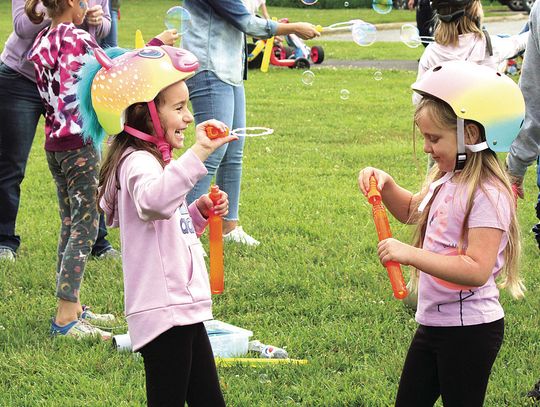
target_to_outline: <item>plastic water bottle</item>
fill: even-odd
[[[255,340],[248,343],[248,350],[260,353],[261,357],[268,358],[283,359],[287,359],[288,355],[287,351],[281,348],[276,347],[272,345],[267,345],[260,342],[260,341]]]

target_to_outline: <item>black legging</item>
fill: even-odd
[[[153,407],[158,406],[162,407],[177,406],[183,407],[187,400],[188,406],[226,406],[220,387],[210,343],[203,322],[193,325],[173,327],[140,349],[144,361],[146,376],[146,389],[148,406]]]
[[[480,325],[452,327],[431,327],[420,325],[413,339],[406,358],[400,381],[396,402],[396,407],[432,407],[441,395],[444,407],[482,407],[492,366],[501,347],[504,335],[504,318],[494,322]]]

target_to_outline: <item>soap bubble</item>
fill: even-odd
[[[344,7],[348,7],[349,6],[349,2],[344,2]]]
[[[166,11],[165,22],[165,26],[169,29],[176,29],[180,35],[184,34],[187,30],[191,22],[191,16],[189,12],[184,8],[179,6],[175,6]]]
[[[392,0],[372,0],[372,6],[373,10],[380,14],[387,14],[391,12],[392,10],[393,4]]]
[[[416,48],[421,45],[420,37],[418,28],[412,24],[408,23],[402,26],[400,30],[400,40],[406,45],[411,48]]]
[[[376,71],[374,74],[374,78],[377,82],[378,81],[382,80],[383,76],[383,75],[381,71]]]
[[[350,94],[349,90],[345,89],[341,89],[340,93],[340,97],[342,100],[346,100],[349,99]]]
[[[302,72],[302,82],[306,85],[312,85],[314,81],[314,78],[315,76],[313,72],[309,70]]]
[[[375,42],[377,33],[376,27],[372,24],[368,23],[361,21],[363,22],[358,22],[353,25],[351,29],[352,33],[352,37],[354,42],[361,46],[370,46]]]
[[[315,4],[319,1],[317,0],[301,0],[303,4],[310,6]]]

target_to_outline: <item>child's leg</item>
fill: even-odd
[[[217,379],[215,372],[215,366],[201,375],[199,369],[208,369],[210,364],[208,359],[213,357],[210,348],[208,353],[202,356],[198,342],[200,342],[199,335],[204,326],[203,323],[185,326],[176,326],[163,333],[139,350],[144,360],[146,379],[147,402],[149,407],[155,406],[174,405],[183,406],[188,396],[188,388],[190,397],[194,397],[190,388],[194,379],[192,369],[195,370],[196,380],[203,380],[200,384],[203,394],[195,396],[200,397],[210,396],[210,401],[205,404],[197,404],[197,400],[192,400],[189,404],[195,406],[199,405],[218,406],[225,405],[219,387],[219,383],[213,383],[209,385],[213,378]]]
[[[483,406],[485,395],[492,366],[501,347],[504,335],[504,320],[502,319],[491,323],[471,326],[448,328],[442,328],[446,331],[445,338],[438,350],[437,361],[442,400],[445,407],[462,406]]]
[[[62,174],[55,174],[55,179],[63,177],[67,188],[67,197],[59,189],[59,197],[64,201],[59,205],[69,205],[70,219],[62,219],[63,224],[69,224],[69,232],[59,267],[59,274],[57,284],[57,297],[68,302],[79,303],[79,289],[83,278],[86,261],[96,237],[98,220],[96,201],[98,168],[98,157],[92,146],[85,146],[77,150],[53,153]],[[60,306],[64,303],[60,302]]]
[[[439,382],[437,375],[437,371],[435,343],[436,339],[432,335],[431,327],[419,326],[415,334],[407,354],[399,385],[395,407],[432,407],[440,395]]]
[[[195,363],[192,364],[191,375],[188,386],[187,397],[188,406],[225,406],[225,404],[220,386],[214,358],[207,332],[203,323],[197,325],[197,330],[193,345],[193,359]]]
[[[57,152],[48,152],[46,153],[49,169],[55,182],[57,190],[57,195],[59,207],[59,213],[61,221],[60,235],[58,240],[57,251],[57,255],[56,280],[58,284],[63,256],[71,231],[71,209],[69,203],[69,198],[67,190],[67,182],[56,156]]]

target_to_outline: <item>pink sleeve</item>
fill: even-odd
[[[197,200],[196,200],[190,204],[188,208],[197,236],[200,237],[208,224],[208,220],[205,218],[203,216],[199,210],[196,205]]]
[[[163,169],[155,157],[148,152],[138,151],[131,154],[122,166],[121,171],[122,185],[126,185],[128,191],[136,206],[138,215],[144,221],[164,219],[169,219],[183,202],[188,193],[194,186],[207,172],[205,166],[191,150],[187,150],[181,157],[173,161]]]
[[[474,228],[486,227],[499,229],[504,231],[508,231],[512,215],[513,205],[508,196],[493,186],[488,186],[485,191],[479,190],[475,195],[474,202],[469,219],[468,225],[469,229]]]

